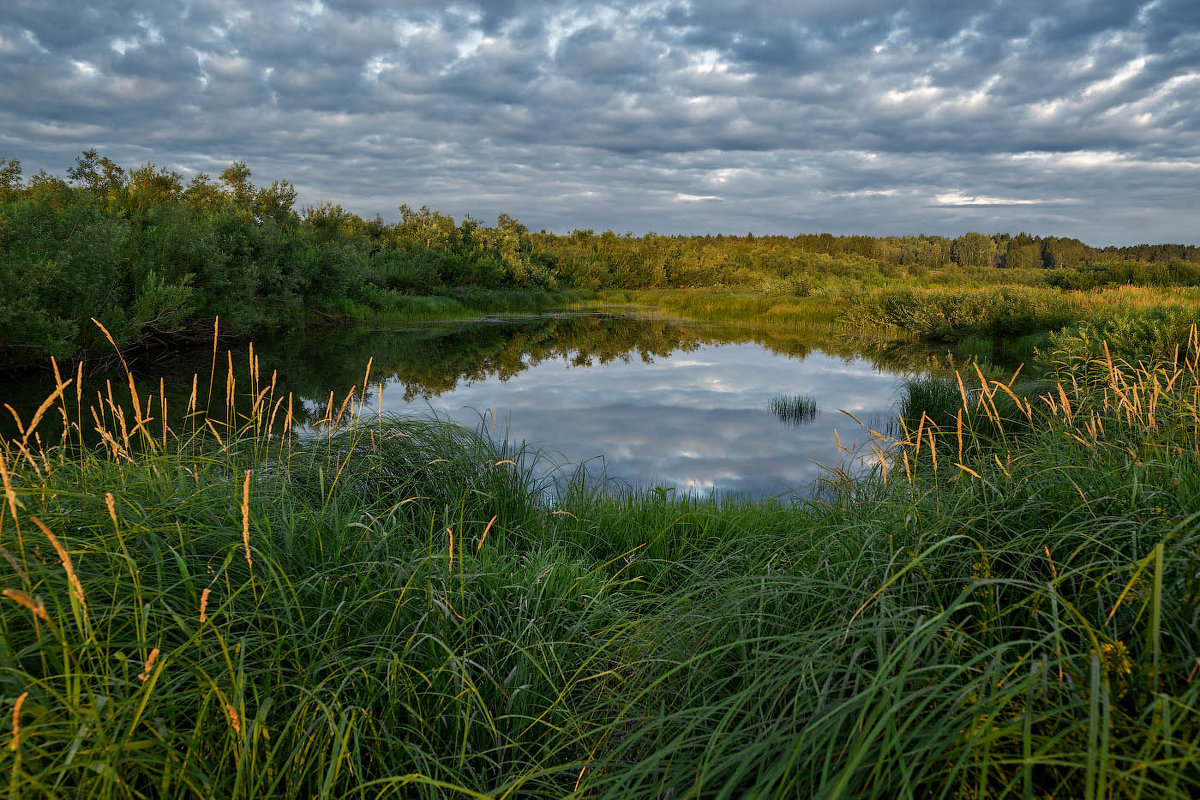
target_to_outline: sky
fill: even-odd
[[[394,220],[401,203],[489,223],[504,211],[535,230],[610,229],[617,232],[900,235],[1017,232],[1078,237],[1093,245],[1200,241],[1200,3],[1195,0],[909,0],[749,0],[676,0],[591,3],[496,0],[445,3],[420,0],[255,0],[4,0],[0,5],[0,159],[19,158],[27,176],[41,169],[63,177],[81,151],[92,147],[126,167],[152,163],[192,176],[244,160],[259,185],[286,178],[298,188],[300,205],[331,201],[364,216]]]

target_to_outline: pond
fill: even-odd
[[[548,315],[330,330],[255,343],[264,383],[277,370],[281,389],[295,393],[301,424],[320,418],[332,392],[339,400],[353,384],[361,386],[368,360],[373,361],[365,409],[401,416],[438,417],[483,430],[494,439],[523,443],[539,454],[538,469],[564,479],[573,475],[613,490],[655,487],[696,495],[734,495],[751,499],[810,495],[825,466],[854,466],[842,450],[867,441],[866,431],[842,410],[880,431],[894,418],[901,383],[920,367],[892,354],[865,353],[838,331],[818,328],[791,330],[698,324],[642,315],[605,313]],[[211,352],[184,357],[171,364],[138,365],[135,370],[164,379],[168,395],[186,399],[194,372],[204,388],[211,368]],[[7,401],[30,410],[47,392],[35,382],[9,388]],[[228,358],[242,370],[246,348],[235,348],[231,356],[220,353],[216,385],[220,386]],[[104,381],[95,375],[85,381],[93,388]]]

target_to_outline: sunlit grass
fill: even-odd
[[[130,386],[84,387],[80,373],[64,375],[43,408],[0,445],[0,719],[5,721],[0,768],[10,796],[135,797],[759,796],[1192,797],[1200,790],[1200,439],[1200,340],[1193,329],[1172,360],[1126,362],[1109,354],[1061,362],[1032,397],[972,369],[947,383],[910,383],[895,436],[873,431],[875,474],[853,482],[833,471],[818,499],[797,505],[692,499],[664,491],[609,494],[576,484],[556,493],[533,476],[536,453],[450,424],[363,417],[369,375],[328,402],[313,438],[292,435],[291,402],[253,358],[249,383],[233,380],[232,355],[218,354],[190,398],[149,397]],[[54,442],[39,440],[40,424],[52,415],[66,421]],[[162,407],[186,406],[185,423],[165,425]]]

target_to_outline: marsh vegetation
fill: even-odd
[[[800,425],[813,421],[819,412],[817,401],[811,396],[804,394],[781,394],[771,397],[768,404],[772,413],[780,420],[791,425]]]
[[[207,341],[214,316],[223,319],[225,335],[242,338],[368,319],[427,319],[542,310],[582,301],[628,297],[692,317],[791,323],[828,316],[871,331],[892,330],[935,341],[1041,335],[1084,322],[1114,340],[1147,323],[1161,330],[1160,344],[1174,343],[1196,319],[1195,284],[1200,280],[1200,247],[1170,244],[1096,248],[1074,239],[970,232],[957,237],[781,236],[637,236],[578,229],[567,235],[533,231],[505,213],[492,226],[403,205],[396,223],[363,219],[331,202],[295,209],[296,191],[286,180],[255,186],[249,166],[236,161],[214,179],[200,172],[186,185],[181,174],[150,164],[129,169],[88,150],[60,177],[41,172],[25,178],[17,161],[0,162],[0,370],[43,365],[51,355],[61,360],[109,353],[91,318],[98,319],[124,349],[172,350]],[[1150,308],[1158,318],[1142,321]]]
[[[40,412],[3,446],[4,615],[0,617],[0,689],[12,705],[10,745],[2,754],[10,792],[91,796],[287,796],[500,795],[655,796],[663,792],[918,796],[946,791],[990,794],[1187,797],[1200,785],[1199,575],[1200,421],[1200,345],[1194,332],[1174,361],[1060,360],[1052,366],[1053,389],[1027,398],[974,370],[944,389],[910,390],[900,437],[869,431],[878,468],[854,481],[833,471],[819,497],[797,504],[720,502],[662,492],[602,493],[581,485],[547,495],[534,475],[535,452],[445,423],[366,417],[368,376],[324,408],[318,438],[295,439],[292,405],[258,369],[245,385],[198,380],[178,426],[164,424],[164,395],[139,395],[132,380],[88,409],[78,374],[62,377]],[[38,426],[50,415],[69,421],[57,441],[40,441]],[[86,427],[98,428],[102,447],[78,446]]]
[[[244,167],[184,188],[170,172],[125,170],[86,153],[67,180],[2,172],[0,343],[7,366],[53,363],[43,397],[9,412],[14,424],[0,439],[0,697],[7,727],[0,770],[11,797],[561,797],[756,796],[1194,797],[1200,790],[1200,367],[1195,247],[1096,249],[1071,240],[1012,237],[640,237],[533,234],[508,217],[492,229],[409,208],[395,227],[361,220],[332,206],[293,213],[288,186],[252,187]],[[504,307],[635,305],[692,320],[719,321],[747,341],[793,353],[813,351],[831,326],[860,354],[911,366],[892,424],[859,419],[860,473],[830,463],[816,495],[755,501],[646,487],[621,491],[545,472],[542,452],[483,429],[381,414],[373,389],[382,374],[407,375],[415,395],[479,377],[479,352],[496,375],[529,370],[528,354],[619,359],[700,344],[687,330],[643,320],[651,345],[636,344],[631,327],[588,349],[581,326],[564,339],[532,325],[521,348],[484,325],[463,339],[355,339],[359,356],[336,359],[336,392],[309,358],[234,352],[211,337],[188,378],[148,382],[125,364],[113,378],[50,359],[210,338],[218,311],[239,336],[323,320],[495,312]],[[385,351],[388,346],[448,367],[443,378]]]

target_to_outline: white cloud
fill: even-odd
[[[1147,58],[1143,56],[1132,60],[1110,77],[1105,79],[1094,82],[1084,88],[1082,92],[1083,97],[1090,98],[1113,91],[1143,71],[1147,62]]]
[[[488,219],[505,210],[536,228],[692,232],[960,233],[966,229],[1018,230],[1076,236],[1098,243],[1154,238],[1195,241],[1200,133],[1194,53],[1200,25],[1181,10],[1188,0],[1161,0],[1136,8],[1059,5],[1012,0],[990,7],[852,0],[837,4],[619,0],[611,4],[326,0],[267,0],[251,5],[201,0],[181,6],[147,0],[43,0],[0,13],[0,155],[60,174],[81,150],[95,146],[122,163],[170,163],[213,172],[234,159],[247,160],[259,180],[288,178],[309,192],[364,214],[393,217],[400,201]]]
[[[959,191],[936,194],[935,200],[939,205],[962,206],[1010,206],[1033,205],[1056,203],[1068,203],[1073,201],[1069,198],[1035,199],[1009,198],[984,195],[974,195]]]

